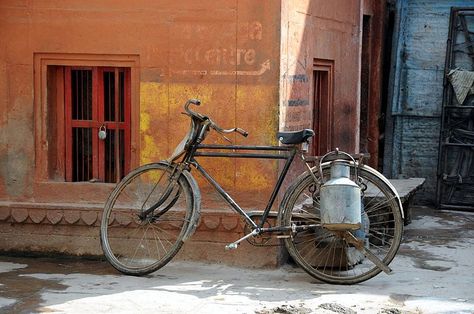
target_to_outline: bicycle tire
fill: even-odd
[[[140,218],[139,214],[157,202],[166,187],[170,182],[171,167],[164,163],[155,163],[142,166],[132,171],[118,183],[110,195],[105,205],[101,223],[100,237],[102,249],[106,258],[112,266],[122,273],[136,276],[145,275],[155,271],[167,264],[179,251],[183,243],[186,232],[190,224],[193,208],[193,200],[192,189],[183,175],[174,181],[172,190],[162,205],[145,218]]]
[[[380,273],[381,269],[364,256],[364,254],[337,233],[323,228],[320,224],[319,201],[319,188],[310,173],[305,173],[298,178],[290,188],[282,203],[280,214],[280,225],[287,226],[301,226],[305,224],[320,225],[310,229],[299,232],[292,232],[290,236],[284,239],[285,245],[292,259],[310,275],[324,282],[335,284],[356,284],[369,279]],[[386,266],[392,261],[398,251],[403,231],[403,220],[401,214],[402,209],[397,193],[382,179],[380,174],[370,167],[364,166],[359,168],[359,177],[361,181],[367,188],[362,197],[362,222],[364,226],[360,231],[353,232],[354,235],[365,240],[364,248],[376,255]],[[325,164],[323,168],[323,176],[327,179],[329,175],[329,165]],[[355,167],[351,163],[351,168]]]

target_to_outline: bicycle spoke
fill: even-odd
[[[380,202],[375,205],[377,206],[371,206],[367,208],[371,208],[369,210],[365,210],[367,214],[368,213],[384,208],[388,206],[389,205],[385,205],[392,201],[396,199],[398,197],[394,196],[389,199],[385,199],[384,201],[380,201]]]
[[[155,225],[153,225],[151,226],[154,231],[159,231],[165,234],[166,234],[171,237],[174,237],[174,235]],[[167,240],[170,244],[174,244],[173,243]]]
[[[377,234],[385,236],[383,237],[388,237],[393,238],[393,235],[388,234],[386,233],[382,233],[382,232],[371,229],[370,232],[370,234]]]
[[[165,178],[171,174],[170,166],[163,164],[149,164],[141,167],[133,171],[120,182],[112,193],[106,205],[101,225],[101,242],[105,255],[111,264],[120,271],[127,274],[138,275],[150,273],[165,265],[178,251],[183,243],[182,239],[190,223],[193,208],[192,203],[192,190],[184,177],[177,178],[173,181],[176,186],[166,192],[167,184],[163,183]],[[140,220],[138,215],[145,210],[159,203],[161,205],[154,210],[159,216],[150,215]],[[116,217],[117,223],[110,225],[112,217]],[[134,222],[129,225],[128,220]]]
[[[371,226],[384,225],[388,224],[392,222],[394,222],[394,220],[386,220],[388,221],[372,222],[370,224]]]
[[[370,217],[372,221],[373,220],[377,217],[383,217],[388,215],[389,217],[390,213],[390,212],[377,213],[379,212],[377,210],[377,212],[371,215],[368,215],[369,219]]]
[[[402,223],[398,199],[392,189],[371,170],[367,172],[363,167],[359,171],[359,176],[367,187],[362,198],[363,209],[362,214],[362,233],[365,239],[357,239],[366,246],[361,250],[356,241],[349,243],[340,232],[330,232],[320,223],[319,210],[319,189],[314,186],[314,182],[311,176],[303,177],[298,185],[294,185],[293,195],[286,199],[283,225],[288,226],[311,224],[316,221],[320,224],[309,230],[298,232],[298,236],[285,239],[285,243],[291,256],[304,270],[317,279],[332,283],[352,284],[366,280],[377,274],[382,270],[366,257],[362,250],[367,250],[376,256],[386,265],[392,260],[398,248],[401,238]],[[323,168],[324,178],[329,178],[329,167]],[[355,230],[352,235],[356,237],[359,233]]]
[[[159,242],[161,243],[160,239],[157,235],[156,232],[153,232],[154,241],[156,248],[157,255],[158,259],[161,255],[160,256],[160,251],[158,243]],[[165,250],[164,250],[165,252],[167,251]]]
[[[134,251],[132,257],[132,259],[136,259],[135,258],[137,254],[138,250],[142,243],[144,238],[145,238],[146,233],[146,229],[145,231]]]

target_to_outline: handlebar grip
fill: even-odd
[[[240,128],[236,128],[235,131],[245,137],[246,137],[250,134],[248,132]]]
[[[197,106],[200,106],[201,102],[199,99],[190,99],[188,100],[190,104],[191,103]]]
[[[199,118],[197,119],[203,120],[207,118],[207,117],[200,114],[190,109],[189,108],[190,104],[192,104],[198,106],[202,103],[201,102],[199,99],[189,99],[186,103],[184,107],[184,108],[186,112],[189,116]]]

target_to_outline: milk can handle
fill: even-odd
[[[322,168],[323,160],[327,157],[332,155],[336,155],[342,154],[350,158],[354,163],[355,178],[355,182],[358,182],[358,167],[357,167],[355,159],[349,154],[345,152],[341,151],[337,148],[335,150],[327,153],[320,159],[319,168],[319,174],[322,181],[323,179],[323,173]]]

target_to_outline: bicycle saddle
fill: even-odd
[[[277,133],[277,137],[282,144],[297,144],[305,142],[315,134],[313,130],[311,129],[304,129],[302,130],[297,131],[279,132]]]

